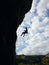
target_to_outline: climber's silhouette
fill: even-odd
[[[24,35],[29,32],[28,31],[27,27],[26,26],[24,33],[23,31],[21,35],[21,36]],[[24,37],[25,36],[23,36],[23,37]]]

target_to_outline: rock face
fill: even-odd
[[[19,25],[21,24],[26,13],[30,10],[31,6],[32,0],[1,0],[0,3],[0,58],[1,62],[0,60],[0,65],[4,65],[2,64],[7,65],[16,65],[16,60],[15,47],[15,42],[17,37],[16,36],[16,31]]]

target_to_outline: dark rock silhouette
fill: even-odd
[[[24,29],[26,29],[23,33],[22,31],[21,37],[24,33],[24,35],[28,33],[28,31],[27,27]],[[24,37],[24,36],[23,35],[23,37]]]
[[[31,6],[32,0],[1,0],[0,3],[0,65],[4,65],[2,64],[7,65],[16,65],[16,59],[15,46],[15,42],[17,38],[16,33],[16,31],[19,25],[21,24],[26,13],[30,10]]]

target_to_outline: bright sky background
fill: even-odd
[[[49,53],[49,0],[33,0],[32,6],[29,12],[26,14],[22,24],[20,25],[17,31],[18,39],[17,37],[16,48],[16,52],[19,56],[19,54],[30,55],[44,55],[48,53]],[[26,26],[28,29],[28,34],[25,34],[24,38],[23,35],[21,37],[22,32],[24,32],[25,28]]]

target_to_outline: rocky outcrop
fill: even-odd
[[[21,24],[26,13],[30,10],[31,6],[32,0],[1,0],[0,3],[0,58],[1,62],[0,60],[0,65],[4,65],[2,64],[7,65],[16,65],[16,60],[15,47],[15,43],[17,36],[16,35],[16,31],[19,25]]]

